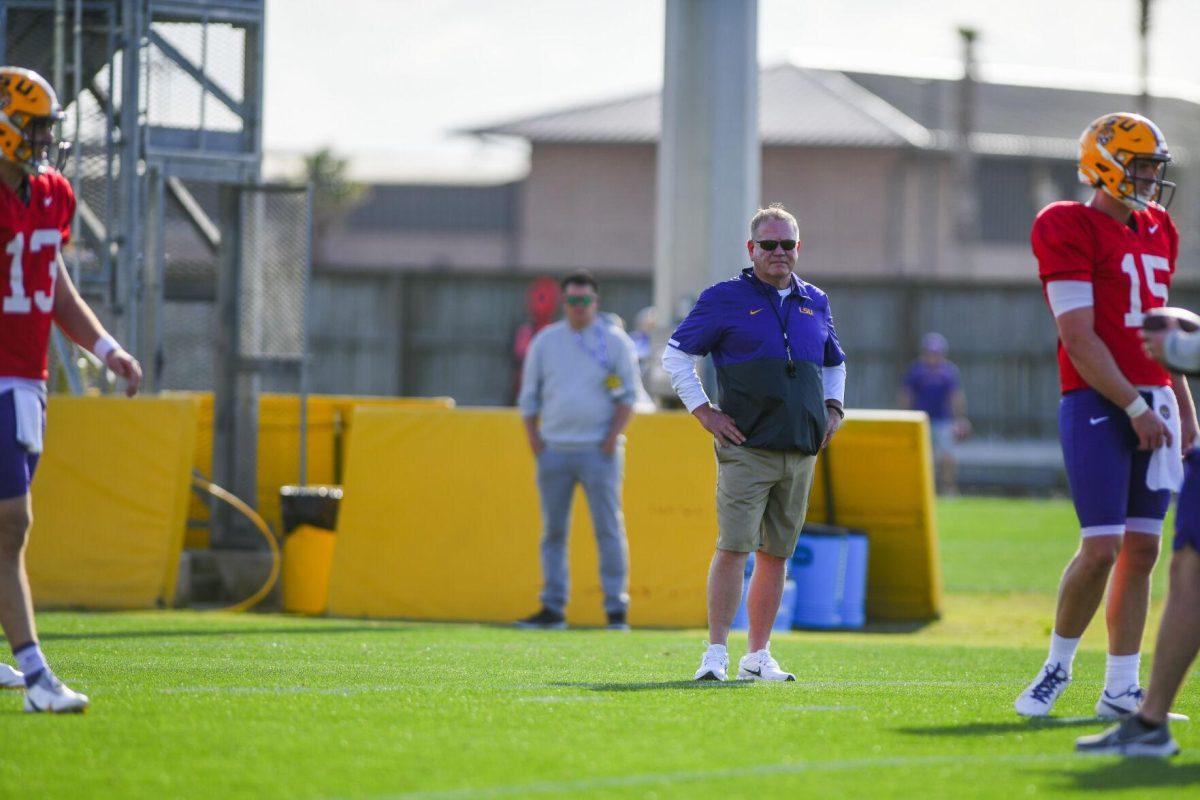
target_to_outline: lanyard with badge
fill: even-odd
[[[786,301],[795,291],[795,284],[789,284],[789,295],[780,297],[780,304],[786,307],[784,314],[780,314],[779,308],[777,308],[773,297],[767,295],[768,302],[780,326],[786,355],[786,370],[789,378],[796,378],[797,370],[791,347],[787,327],[787,323],[790,317],[791,307],[786,305]]]
[[[594,327],[596,331],[596,344],[593,348],[588,345],[581,331],[574,331],[574,336],[580,347],[597,361],[605,372],[604,387],[614,399],[618,399],[622,395],[623,383],[609,359],[608,354],[607,336],[598,323]]]

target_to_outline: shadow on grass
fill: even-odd
[[[1100,759],[1094,768],[1078,770],[1059,770],[1046,772],[1047,777],[1061,777],[1065,782],[1054,788],[1061,790],[1119,790],[1133,788],[1173,787],[1194,786],[1200,783],[1200,762],[1174,765],[1165,759],[1151,758],[1130,758],[1114,760],[1100,757],[1090,757]],[[1081,760],[1090,761],[1089,757],[1079,756]]]
[[[580,688],[600,692],[628,692],[666,690],[672,689],[707,690],[720,690],[745,688],[753,685],[753,681],[732,680],[726,681],[710,681],[678,680],[676,681],[620,683],[562,682],[555,682],[549,685],[560,687]]]
[[[1051,717],[991,723],[980,722],[956,725],[898,728],[897,732],[914,735],[937,736],[982,736],[1084,727],[1097,728],[1106,724],[1111,724],[1111,720],[1104,720],[1097,717],[1077,717],[1055,718]]]
[[[399,625],[383,626],[374,624],[361,626],[345,625],[280,627],[208,628],[181,628],[139,629],[119,631],[45,632],[41,636],[41,640],[108,640],[154,638],[217,637],[241,638],[251,636],[311,635],[381,633],[405,633],[416,632],[432,626],[414,625]]]

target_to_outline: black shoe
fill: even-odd
[[[1083,753],[1106,755],[1166,757],[1174,756],[1179,753],[1179,747],[1173,739],[1166,724],[1153,728],[1146,727],[1134,713],[1123,719],[1120,723],[1099,734],[1081,737],[1076,740],[1076,751]]]
[[[607,630],[631,630],[627,620],[625,611],[607,612]]]
[[[567,627],[564,615],[543,607],[538,612],[526,618],[519,620],[515,623],[516,627],[523,629],[549,629],[561,630]]]

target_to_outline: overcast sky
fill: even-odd
[[[664,0],[337,0],[267,0],[265,147],[272,152],[301,153],[326,145],[354,159],[359,175],[387,180],[499,180],[520,173],[525,158],[519,148],[483,145],[454,131],[658,87],[662,79]],[[1123,91],[1136,90],[1138,0],[759,0],[759,60],[763,65],[789,60],[802,65],[945,77],[960,75],[958,27],[966,24],[979,29],[978,55],[983,79]],[[1154,0],[1150,73],[1155,92],[1200,99],[1200,0]]]

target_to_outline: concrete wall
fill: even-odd
[[[610,146],[570,146],[534,145],[530,173],[522,188],[518,218],[518,268],[524,271],[552,269],[588,268],[645,275],[651,273],[654,249],[654,224],[655,148],[648,145]]]
[[[468,228],[460,232],[444,232],[426,233],[407,231],[348,231],[344,229],[333,229],[316,240],[315,263],[332,269],[382,269],[386,270],[437,268],[506,269],[515,261],[515,241],[511,234],[473,231]]]

